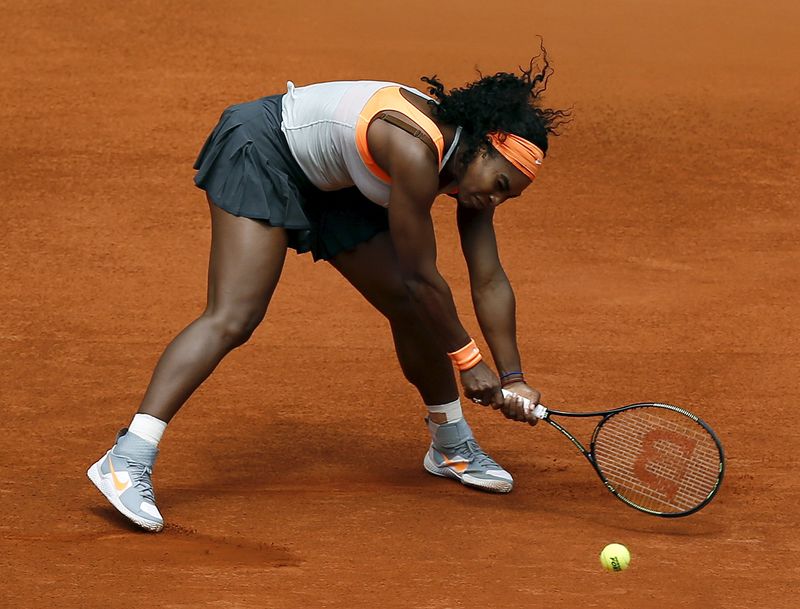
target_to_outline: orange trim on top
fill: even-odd
[[[356,127],[356,141],[358,150],[363,162],[374,176],[387,183],[391,183],[391,178],[375,161],[368,148],[367,134],[368,128],[372,120],[379,112],[389,110],[400,112],[416,123],[425,132],[431,137],[438,151],[438,164],[441,164],[444,152],[444,138],[441,131],[431,119],[405,98],[401,93],[401,87],[395,86],[389,86],[378,90],[367,102],[360,112]]]

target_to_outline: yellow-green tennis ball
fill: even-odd
[[[613,572],[618,572],[627,569],[630,563],[631,557],[629,551],[623,544],[613,543],[604,547],[599,556],[601,565],[606,571]]]

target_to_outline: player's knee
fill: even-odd
[[[398,281],[396,286],[394,286],[384,294],[382,310],[383,314],[391,321],[399,323],[416,323],[418,316],[417,310],[412,301],[410,294],[403,283]]]
[[[250,310],[234,310],[214,313],[210,315],[213,330],[222,344],[231,349],[241,346],[247,342],[263,318],[264,312],[260,310],[256,311]]]

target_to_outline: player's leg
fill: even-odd
[[[159,360],[138,412],[168,422],[192,393],[210,374],[228,352],[245,343],[262,320],[279,279],[285,258],[287,243],[286,231],[252,219],[233,216],[209,202],[212,222],[212,238],[208,277],[207,304],[203,314],[186,327],[168,346]]]
[[[424,461],[425,469],[434,474],[458,479],[466,485],[493,492],[509,492],[513,486],[513,478],[483,451],[475,440],[462,412],[458,389],[451,363],[418,316],[402,281],[398,260],[388,232],[382,232],[353,250],[339,253],[330,262],[361,294],[387,318],[391,326],[397,355],[406,378],[417,387],[429,411],[428,424],[433,440]]]
[[[446,403],[458,399],[458,389],[450,360],[440,349],[429,332],[419,320],[401,279],[395,253],[388,233],[382,232],[353,250],[341,253],[330,262],[368,301],[386,317],[390,324],[397,356],[405,376],[419,391],[424,401],[429,404]]]
[[[88,470],[88,476],[118,510],[138,525],[157,532],[163,527],[163,520],[156,506],[150,477],[158,451],[157,446],[166,425],[193,392],[211,373],[226,354],[246,341],[263,318],[281,272],[287,247],[286,231],[251,219],[236,217],[209,202],[212,228],[212,239],[208,279],[207,305],[203,314],[186,327],[168,346],[159,360],[139,410],[129,428],[119,433],[114,447]]]

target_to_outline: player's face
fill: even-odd
[[[488,209],[496,207],[508,199],[518,197],[531,182],[526,176],[501,155],[493,151],[484,149],[478,153],[462,173],[458,180],[458,191],[457,200],[462,206],[477,209]]]

